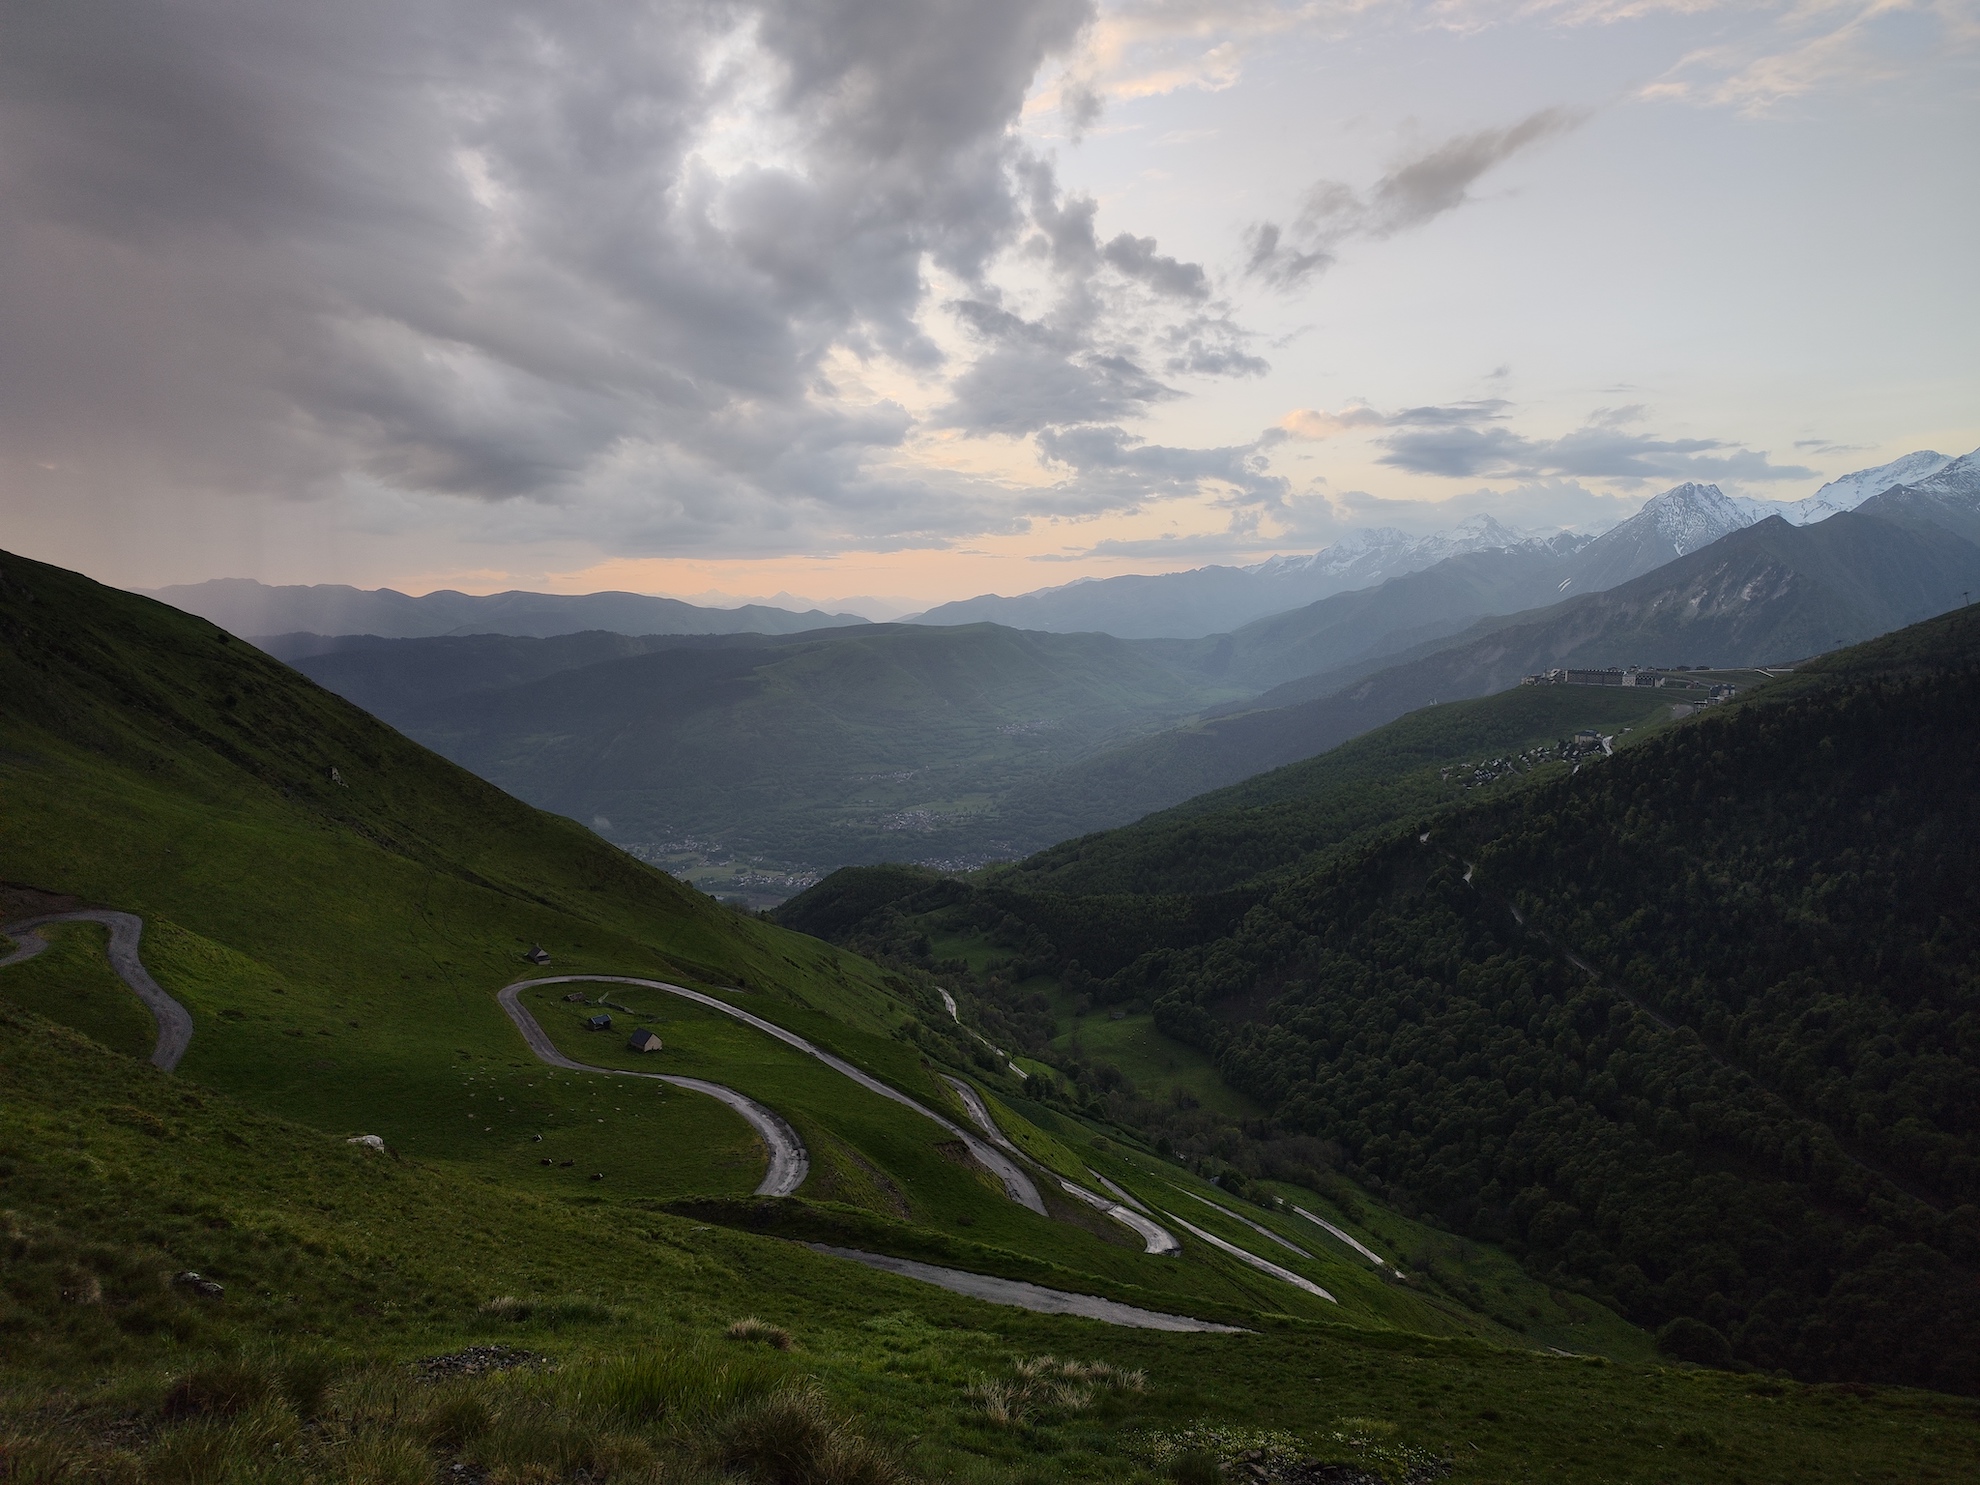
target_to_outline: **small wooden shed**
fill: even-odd
[[[528,961],[539,966],[549,963],[551,956],[540,944],[535,944],[523,957]]]
[[[612,1029],[612,1017],[608,1014],[601,1012],[588,1018],[586,1022],[587,1029],[594,1031],[602,1031]]]
[[[655,1033],[648,1029],[640,1028],[633,1032],[628,1043],[629,1050],[640,1053],[652,1053],[661,1051],[663,1047],[662,1039]]]

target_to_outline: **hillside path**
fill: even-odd
[[[809,1174],[808,1151],[794,1129],[778,1113],[727,1086],[696,1078],[598,1066],[575,1061],[559,1051],[532,1014],[517,998],[522,991],[539,985],[595,978],[571,975],[555,979],[517,982],[498,991],[497,999],[539,1061],[568,1070],[652,1079],[710,1096],[735,1110],[762,1137],[770,1152],[769,1166],[754,1195],[783,1196],[792,1194]],[[640,981],[618,981],[622,983],[652,983]]]
[[[1181,1245],[1176,1238],[1147,1217],[1114,1201],[1086,1190],[1060,1176],[1059,1183],[1067,1194],[1133,1231],[1144,1241],[1144,1252],[1157,1255],[1180,1253]],[[1022,1157],[1022,1152],[997,1127],[979,1091],[965,1080],[943,1073],[942,1080],[955,1090],[972,1119],[987,1136],[1014,1157]]]
[[[711,995],[666,982],[623,976],[567,975],[518,982],[502,990],[498,997],[540,1058],[549,1061],[563,1057],[537,1027],[541,1043],[531,1037],[523,1021],[535,1028],[534,1020],[515,998],[522,990],[536,986],[577,982],[633,985],[665,992],[699,1003],[752,1026],[818,1060],[872,1092],[912,1110],[960,1139],[973,1157],[1000,1180],[1010,1198],[1042,1216],[1046,1214],[1045,1203],[1027,1174],[1005,1153],[974,1133],[800,1036]],[[802,1175],[781,1191],[759,1190],[759,1194],[790,1194],[803,1179]],[[565,1062],[558,1065],[582,1066]]]
[[[1294,1272],[1251,1253],[1226,1240],[1200,1228],[1173,1214],[1165,1214],[1193,1236],[1230,1255],[1249,1266],[1329,1302],[1339,1303],[1332,1294],[1320,1286]]]
[[[1140,1308],[1104,1298],[1052,1289],[1025,1281],[969,1273],[916,1261],[817,1243],[807,1243],[814,1251],[855,1261],[880,1270],[935,1285],[966,1296],[1041,1313],[1071,1315],[1128,1327],[1163,1331],[1233,1334],[1248,1333],[1241,1327]]]
[[[31,960],[49,947],[47,941],[31,930],[55,922],[84,921],[99,923],[109,928],[108,960],[114,972],[150,1011],[158,1030],[151,1063],[163,1071],[172,1072],[188,1050],[194,1029],[192,1017],[185,1007],[162,989],[145,969],[137,953],[144,921],[137,915],[108,909],[87,909],[37,916],[1,926],[0,931],[17,940],[21,947],[0,961],[0,967]]]

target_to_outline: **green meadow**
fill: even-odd
[[[1238,1459],[1332,1462],[1384,1480],[1958,1480],[1980,1466],[1980,1408],[1968,1400],[1890,1389],[1820,1387],[1657,1362],[1642,1334],[1575,1296],[1552,1296],[1500,1257],[1336,1192],[1279,1191],[1397,1257],[1403,1276],[1385,1275],[1289,1211],[1242,1204],[1111,1127],[1035,1100],[1020,1081],[943,1055],[923,990],[859,956],[718,905],[561,819],[526,808],[203,622],[34,563],[0,557],[0,881],[10,918],[65,900],[140,913],[145,964],[195,1018],[192,1048],[174,1075],[149,1067],[144,1021],[102,962],[103,932],[83,924],[51,929],[49,953],[0,971],[0,1478],[27,1480],[1188,1480]],[[974,1076],[1005,1132],[1037,1161],[1049,1216],[1013,1204],[942,1128],[731,1017],[639,985],[542,986],[525,997],[558,1046],[587,1064],[713,1078],[777,1108],[806,1140],[813,1174],[794,1199],[753,1199],[765,1156],[746,1125],[715,1101],[647,1080],[539,1064],[494,1000],[504,984],[545,974],[628,975],[699,988],[796,1032],[954,1120],[965,1117],[942,1074]],[[989,1304],[811,1251],[804,1240],[883,1251],[1241,1326],[1230,1335],[1143,1331]],[[1323,1302],[1187,1235],[1180,1257],[1149,1256],[1126,1229],[1059,1192],[1047,1170],[1090,1185],[1097,1171],[1154,1208],[1308,1277],[1338,1298]],[[518,1370],[431,1378],[414,1363],[479,1346],[528,1353]],[[569,989],[616,1003],[611,1034],[587,1032]],[[1294,1254],[1199,1199],[1215,1201],[1304,1249]],[[625,1050],[633,1024],[660,1032],[662,1054]]]

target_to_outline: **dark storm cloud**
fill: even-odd
[[[1508,126],[1456,136],[1404,160],[1363,194],[1338,181],[1319,181],[1308,190],[1299,214],[1288,228],[1269,222],[1256,225],[1249,234],[1247,273],[1280,287],[1292,288],[1333,264],[1339,244],[1355,238],[1382,239],[1421,225],[1468,202],[1471,187],[1492,168],[1533,143],[1576,127],[1586,116],[1579,111],[1549,107]]]
[[[1383,440],[1386,451],[1377,461],[1409,472],[1456,478],[1539,478],[1547,476],[1625,480],[1675,479],[1764,481],[1811,478],[1815,472],[1802,466],[1772,464],[1767,454],[1712,439],[1663,439],[1597,423],[1553,439],[1533,439],[1504,428],[1453,424],[1401,431]]]
[[[792,541],[895,522],[925,486],[867,480],[865,461],[898,445],[908,425],[900,408],[848,409],[813,394],[835,347],[932,366],[940,357],[917,326],[926,260],[970,282],[1029,222],[1008,133],[1039,63],[1087,23],[1089,0],[817,0],[724,4],[571,0],[553,7],[488,0],[350,0],[318,7],[245,0],[19,0],[0,59],[0,442],[11,460],[53,467],[70,495],[113,486],[298,494],[357,478],[415,492],[600,502],[622,529],[701,544],[742,527]],[[768,59],[778,161],[718,175],[699,162],[711,122],[737,107],[737,46]],[[1201,278],[1142,239],[1117,238],[1094,256],[1157,294],[1188,300]],[[1147,376],[1078,336],[1060,358],[1117,387],[1115,408],[1157,396]]]

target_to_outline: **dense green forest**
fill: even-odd
[[[978,976],[988,995],[1047,964],[1098,1005],[1150,1005],[1163,1032],[1212,1053],[1229,1084],[1271,1112],[1245,1129],[1252,1158],[1299,1137],[1324,1142],[1348,1174],[1455,1231],[1504,1244],[1535,1273],[1660,1329],[1674,1352],[1833,1379],[1885,1380],[1971,1390],[1980,1371],[1980,932],[1979,621],[1959,612],[1819,662],[1762,698],[1695,719],[1608,757],[1405,819],[1346,852],[1208,896],[1075,897],[925,881],[888,903],[878,885],[853,931],[878,950],[912,954],[914,917],[940,892],[973,892],[961,906],[1014,948],[1002,975]],[[1022,1031],[1023,996],[1007,990],[1013,1031]],[[1129,927],[1110,941],[1088,925],[1107,919]]]

